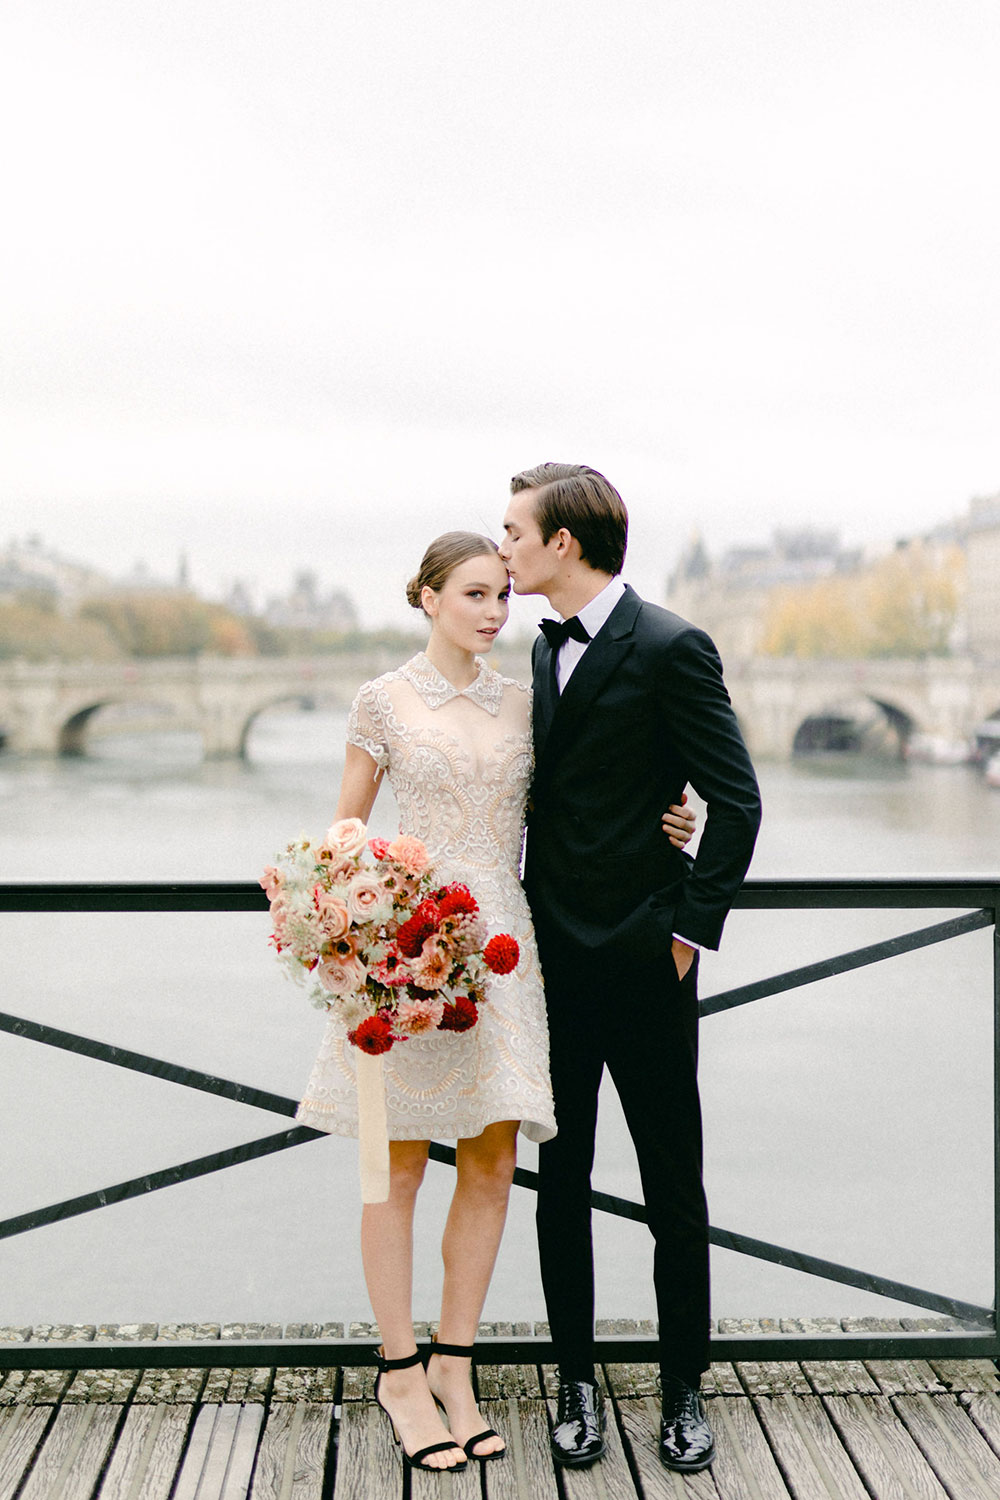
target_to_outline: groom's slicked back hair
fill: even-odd
[[[585,465],[547,462],[513,475],[510,491],[538,490],[533,511],[545,544],[563,527],[580,543],[582,559],[593,569],[615,575],[621,573],[626,552],[628,524],[627,510],[617,490],[602,474]]]

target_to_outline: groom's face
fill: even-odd
[[[544,543],[535,516],[536,489],[527,489],[512,495],[503,523],[504,537],[499,548],[499,556],[507,566],[515,594],[545,594],[550,583],[555,577],[557,567],[556,538],[551,538],[548,544]]]

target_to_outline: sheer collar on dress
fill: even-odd
[[[413,686],[429,709],[436,709],[456,697],[465,696],[494,716],[499,714],[503,696],[503,678],[480,657],[475,658],[478,669],[477,677],[464,689],[458,689],[445,678],[424,653],[420,652],[403,665],[400,672]]]

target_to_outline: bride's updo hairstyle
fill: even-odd
[[[464,531],[452,531],[443,534],[430,543],[426,550],[417,574],[410,580],[406,590],[407,601],[413,608],[422,610],[421,593],[425,586],[438,593],[454,570],[471,558],[498,553],[498,545],[486,536]]]

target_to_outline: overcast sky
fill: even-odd
[[[766,539],[774,526],[814,521],[870,545],[932,526],[1000,487],[1000,161],[997,143],[1000,4],[985,0],[397,0],[5,0],[0,28],[0,119],[6,144],[0,265],[4,410],[0,435],[0,543],[33,530],[64,551],[119,571],[142,559],[166,574],[186,548],[196,585],[213,594],[237,577],[274,591],[303,563],[354,591],[366,622],[409,618],[399,592],[430,536],[456,525],[498,531],[510,473],[546,458],[588,461],[617,482],[633,515],[629,578],[653,598],[695,527],[713,549]]]

